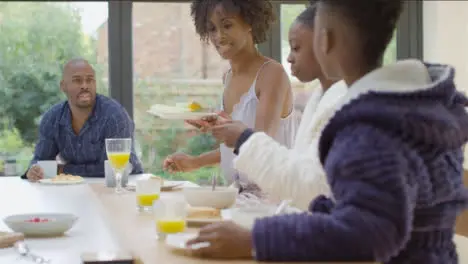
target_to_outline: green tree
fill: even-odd
[[[94,58],[94,51],[89,48],[90,42],[86,40],[82,32],[80,14],[68,4],[64,3],[36,2],[0,2],[0,118],[8,120],[12,126],[17,129],[25,143],[32,143],[36,139],[38,122],[41,114],[48,110],[51,106],[65,98],[59,88],[62,66],[67,60],[76,57]]]

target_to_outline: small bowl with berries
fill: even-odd
[[[54,213],[38,213],[36,214],[24,214],[12,215],[5,218],[4,221],[7,226],[15,232],[22,233],[27,237],[45,237],[62,236],[66,232],[72,228],[78,218],[78,217],[72,214]]]

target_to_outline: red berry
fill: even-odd
[[[29,220],[24,220],[25,222],[36,223],[45,222],[49,222],[50,220],[46,218],[42,219],[37,217],[36,218],[28,219]]]

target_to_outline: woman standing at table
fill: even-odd
[[[203,41],[210,41],[222,58],[228,60],[231,66],[229,71],[223,76],[224,90],[222,101],[222,110],[236,120],[241,121],[257,131],[263,131],[285,146],[290,147],[294,138],[297,121],[293,114],[293,96],[289,78],[281,64],[264,56],[257,50],[256,45],[265,41],[267,32],[274,18],[271,2],[264,0],[196,0],[192,2],[191,11],[197,32]],[[242,190],[259,194],[259,190],[256,185],[247,181],[247,177],[239,173],[233,168],[232,163],[234,157],[233,149],[222,144],[219,149],[196,157],[181,153],[174,154],[166,158],[163,167],[171,171],[189,171],[221,162],[221,168],[225,177],[230,181],[236,182]],[[197,126],[202,124],[198,121],[188,121]]]
[[[468,99],[456,90],[453,66],[426,63],[416,60],[406,60],[383,66],[383,54],[392,37],[403,6],[403,0],[318,0],[314,34],[314,51],[325,75],[329,78],[343,79],[349,87],[348,93],[342,98],[335,113],[323,130],[319,145],[320,160],[324,166],[335,201],[319,196],[312,206],[313,214],[295,214],[257,219],[251,231],[227,221],[202,228],[198,237],[188,243],[209,242],[208,247],[194,249],[193,253],[208,257],[246,257],[266,261],[376,261],[388,264],[459,264],[455,245],[453,241],[455,221],[460,212],[467,207],[468,195],[463,185],[463,147],[468,140],[468,115],[464,108]]]
[[[307,103],[292,148],[288,149],[266,134],[248,129],[246,125],[241,122],[229,122],[222,126],[217,126],[211,129],[212,134],[219,140],[228,144],[233,141],[237,141],[235,145],[237,156],[233,162],[233,167],[244,173],[263,190],[282,200],[291,199],[293,206],[303,210],[307,210],[311,201],[320,195],[330,196],[331,192],[322,166],[318,156],[318,144],[321,133],[327,120],[335,112],[335,105],[347,91],[346,85],[343,81],[329,80],[324,76],[315,57],[313,48],[314,21],[316,13],[316,6],[309,6],[294,21],[289,31],[289,40],[291,49],[288,58],[293,75],[302,82],[310,82],[318,79],[321,85],[319,89],[314,90]],[[243,134],[242,140],[236,140]],[[217,121],[223,120],[217,117]]]

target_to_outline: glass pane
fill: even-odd
[[[227,61],[222,60],[213,47],[201,42],[199,37],[196,33],[190,13],[190,3],[134,3],[133,5],[134,91],[134,114],[136,126],[136,135],[141,151],[141,159],[146,172],[156,174],[176,180],[189,180],[202,184],[208,183],[212,172],[218,172],[218,167],[207,167],[190,173],[168,174],[162,170],[162,162],[165,157],[177,151],[181,151],[191,155],[198,155],[204,152],[217,148],[217,144],[212,137],[206,134],[201,134],[184,125],[183,121],[171,121],[160,119],[145,112],[154,104],[162,104],[173,105],[194,100],[206,106],[212,106],[219,105],[223,89],[222,76],[229,66]]]
[[[287,61],[287,57],[289,53],[290,46],[288,40],[288,32],[290,27],[294,21],[297,16],[305,9],[307,5],[299,4],[281,4],[281,22],[282,56],[282,63],[285,67],[289,75],[290,71],[289,65]],[[397,59],[397,45],[396,41],[397,35],[395,30],[394,35],[385,53],[384,58],[384,64],[395,62]],[[296,78],[290,77],[294,80]]]
[[[304,4],[282,4],[281,7],[280,21],[281,33],[281,43],[282,59],[282,63],[290,77],[291,77],[292,81],[299,81],[291,75],[289,62],[288,64],[287,59],[290,49],[288,35],[289,30],[292,24],[295,20],[298,15],[308,6]]]
[[[318,81],[314,81],[306,84],[302,83],[296,78],[291,75],[290,65],[287,61],[288,53],[289,55],[290,47],[288,37],[288,33],[290,28],[292,24],[296,18],[307,6],[306,4],[281,4],[281,18],[280,22],[281,30],[281,45],[282,57],[281,61],[286,71],[290,77],[291,82],[293,89],[295,98],[294,103],[295,107],[298,112],[302,112],[304,109],[312,90],[320,87]]]
[[[384,54],[384,64],[388,64],[391,63],[396,62],[397,58],[397,37],[396,30],[391,41]]]
[[[62,66],[67,60],[77,57],[82,57],[89,60],[95,67],[97,73],[98,89],[100,93],[107,94],[107,60],[99,60],[98,46],[103,47],[107,50],[107,2],[75,2],[71,3],[37,2],[0,2],[0,129],[0,175],[5,174],[5,161],[8,160],[8,169],[12,168],[11,164],[16,161],[15,175],[23,174],[29,164],[37,137],[37,129],[41,115],[53,105],[66,99],[59,86],[62,74]],[[105,32],[105,37],[99,38],[99,32]]]

